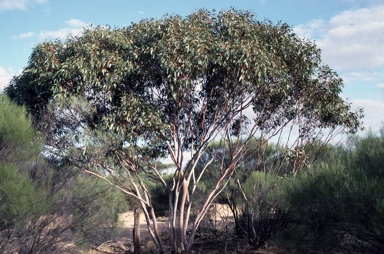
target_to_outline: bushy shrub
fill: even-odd
[[[57,249],[55,245],[60,235],[57,231],[53,230],[50,224],[53,216],[49,216],[53,206],[49,186],[49,182],[39,180],[36,173],[44,168],[41,162],[39,153],[41,146],[36,140],[35,134],[30,121],[26,116],[26,112],[23,108],[11,103],[7,97],[0,94],[0,253],[37,253],[52,252]]]
[[[26,175],[18,173],[16,168],[12,166],[7,166],[0,164],[0,231],[6,229],[13,227],[22,221],[24,222],[37,217],[37,218],[46,212],[49,206],[49,202],[43,202],[47,200],[47,196],[44,190],[39,190],[31,180]]]
[[[287,190],[286,199],[289,203],[289,211],[291,226],[286,232],[285,238],[288,243],[293,243],[295,249],[300,251],[319,250],[329,251],[333,249],[340,240],[345,232],[339,223],[342,219],[340,199],[342,194],[340,190],[346,181],[344,176],[336,169],[323,168],[320,172],[307,172],[296,177],[293,181],[293,185]]]
[[[9,99],[5,95],[1,94],[0,95],[0,148],[4,148],[6,146],[22,146],[20,147],[27,145],[27,140],[32,140],[34,134],[33,129],[31,126],[31,122],[26,116],[26,112],[24,108],[11,103]]]
[[[76,235],[77,243],[84,246],[91,244],[98,244],[114,238],[118,232],[118,214],[128,211],[128,206],[123,193],[119,190],[111,186],[105,182],[96,178],[85,175],[79,175],[76,180],[72,192],[72,205],[73,223],[74,231]]]
[[[287,222],[287,218],[286,211],[280,199],[281,192],[284,191],[284,187],[289,179],[285,177],[280,177],[272,173],[256,172],[251,173],[246,180],[241,186],[238,186],[241,191],[236,209],[235,215],[236,233],[242,235],[246,235],[251,246],[255,248],[258,248],[262,246],[269,240],[280,230],[286,226]]]
[[[346,162],[346,168],[353,179],[349,182],[348,189],[348,200],[351,208],[348,209],[346,214],[349,232],[363,243],[370,245],[371,249],[375,250],[379,253],[384,253],[384,126],[379,133],[375,134],[371,132],[363,137],[353,137],[350,141],[349,148],[342,159]]]
[[[155,212],[157,216],[168,216],[169,208],[169,194],[168,189],[164,188],[163,184],[158,181],[148,180],[147,179],[147,184],[152,200],[152,204],[154,208]],[[172,181],[172,177],[170,176],[165,176],[164,179],[168,182]]]
[[[353,249],[367,252],[380,253],[384,252],[384,177],[383,173],[384,167],[384,136],[382,131],[378,136],[371,133],[364,137],[355,137],[351,139],[347,146],[339,147],[334,150],[333,157],[329,158],[328,162],[317,166],[311,171],[303,172],[294,179],[293,185],[288,189],[285,196],[290,208],[290,218],[293,222],[287,230],[287,234],[282,234],[285,242],[296,243],[295,249],[299,252],[311,250],[326,252],[335,250],[349,252]]]
[[[10,102],[6,96],[0,94],[0,253],[62,253],[73,252],[64,244],[73,240],[73,232],[78,243],[97,243],[112,239],[117,229],[118,213],[127,211],[127,205],[124,195],[104,182],[91,177],[78,174],[71,165],[52,156],[47,158],[37,134],[32,127],[24,109]]]

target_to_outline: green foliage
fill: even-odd
[[[152,204],[158,216],[167,216],[169,211],[169,190],[165,189],[163,184],[157,181],[154,181],[148,180],[147,183],[148,188],[151,195],[152,200]],[[168,182],[172,181],[172,177],[168,176],[167,178],[166,176],[166,181]]]
[[[60,234],[57,229],[52,228],[50,224],[52,222],[54,206],[51,190],[51,186],[49,169],[44,161],[39,155],[40,150],[42,146],[37,140],[34,129],[32,128],[30,119],[26,117],[26,113],[25,109],[12,103],[5,95],[0,95],[0,252],[5,253],[19,252],[22,253],[37,253],[47,251],[51,251],[55,249],[55,245]]]
[[[32,154],[37,152],[37,149],[32,144],[34,137],[34,131],[31,126],[31,122],[26,116],[26,112],[24,108],[10,102],[7,96],[0,94],[0,159],[2,162],[13,163],[17,163],[17,161],[22,161],[23,159],[27,159]]]
[[[48,202],[42,202],[38,205],[38,201],[47,199],[45,191],[36,187],[34,182],[30,180],[28,173],[20,173],[23,160],[31,160],[30,156],[36,156],[36,150],[33,145],[34,133],[30,120],[26,117],[26,113],[25,109],[10,102],[7,96],[0,94],[0,216],[1,220],[0,224],[0,228],[13,226],[19,222],[31,216],[39,216],[47,207]]]
[[[278,145],[269,143],[259,139],[251,139],[245,147],[248,151],[238,163],[236,173],[234,178],[223,192],[218,198],[218,202],[227,203],[232,209],[235,220],[235,228],[236,234],[246,236],[251,246],[255,248],[263,246],[266,242],[271,241],[288,225],[289,220],[288,213],[290,209],[285,196],[285,191],[297,180],[293,177],[292,170],[292,163],[291,159],[295,161],[295,156],[292,151]],[[201,190],[201,196],[207,195],[207,191],[216,183],[220,173],[220,163],[225,163],[230,160],[230,148],[228,144],[225,148],[222,144],[215,142],[209,147],[198,165],[197,173],[211,159],[216,156],[224,161],[215,160],[207,169],[207,173],[199,187]],[[305,160],[300,157],[296,159],[302,160],[303,169],[309,171],[318,165],[324,164],[332,158],[332,147],[319,140],[314,140],[305,144],[302,148],[298,148],[305,156]],[[237,142],[234,139],[232,143]]]
[[[382,156],[384,153],[384,127],[382,127],[377,135],[371,132],[369,132],[365,137],[353,136],[351,137],[348,144],[348,152],[349,157],[346,158],[347,162],[347,167],[355,168],[356,174],[360,173],[370,178],[384,178],[384,157]]]
[[[384,182],[382,161],[384,156],[384,136],[382,131],[378,136],[371,133],[364,137],[352,137],[347,147],[340,147],[334,150],[333,156],[326,163],[316,166],[314,170],[300,174],[295,180],[293,185],[288,189],[285,198],[288,202],[291,218],[293,222],[291,227],[287,230],[286,240],[297,244],[296,248],[301,251],[312,249],[326,252],[337,249],[351,251],[346,247],[364,250],[371,252],[380,252],[384,250],[383,234],[384,230],[384,195]]]
[[[97,244],[113,239],[118,232],[118,214],[128,211],[128,206],[123,193],[109,185],[104,181],[85,175],[79,175],[76,180],[72,194],[72,209],[74,228],[77,238],[77,243],[82,245]]]
[[[90,171],[100,177],[109,176],[106,180],[122,189],[130,195],[142,200],[147,209],[153,207],[142,177],[144,173],[161,181],[165,189],[154,193],[163,196],[170,191],[170,209],[176,206],[175,213],[170,212],[170,216],[180,216],[180,220],[169,218],[172,222],[189,220],[183,218],[183,210],[189,204],[203,204],[195,221],[190,236],[186,236],[187,225],[179,225],[179,235],[172,235],[175,251],[178,243],[182,251],[190,249],[197,228],[208,207],[224,188],[241,164],[246,168],[245,156],[264,149],[263,143],[253,142],[256,135],[265,141],[281,133],[282,128],[295,123],[298,127],[298,145],[320,137],[323,129],[339,130],[354,133],[361,126],[362,110],[352,111],[350,104],[341,97],[342,81],[332,69],[322,64],[319,50],[313,42],[299,38],[287,24],[256,20],[253,13],[231,9],[217,13],[201,10],[184,18],[177,15],[142,21],[123,28],[112,28],[99,27],[87,29],[80,35],[66,40],[40,43],[34,49],[22,74],[14,78],[5,91],[15,102],[26,106],[33,119],[34,125],[45,134],[49,152],[79,168]],[[186,199],[202,196],[195,195],[201,176],[195,172],[201,156],[214,140],[227,149],[214,155],[219,169],[214,174],[216,181],[203,187],[208,190],[204,203]],[[171,155],[175,168],[172,181],[166,182],[159,173],[156,160]],[[253,165],[259,170],[273,168],[274,160],[265,160]],[[244,117],[246,110],[253,110],[252,120]],[[191,160],[186,163],[184,155],[186,151],[191,152]]]
[[[117,131],[125,142],[134,142],[138,137],[157,146],[162,146],[158,139],[168,139],[163,135],[167,126],[179,126],[178,130],[185,135],[185,146],[190,147],[191,141],[198,142],[210,125],[218,127],[223,126],[216,118],[228,121],[225,112],[218,114],[219,107],[230,112],[250,100],[260,129],[274,129],[299,116],[308,119],[302,129],[334,127],[341,125],[352,131],[359,127],[360,112],[351,113],[349,104],[343,101],[339,94],[343,85],[341,80],[330,68],[321,66],[320,52],[312,42],[299,39],[286,24],[276,24],[256,21],[252,13],[233,10],[213,14],[204,10],[192,14],[184,19],[179,16],[167,16],[162,19],[143,21],[122,29],[96,28],[85,30],[82,36],[68,39],[65,43],[59,41],[40,43],[32,52],[28,66],[20,76],[15,78],[5,91],[14,100],[27,106],[29,112],[37,118],[52,100],[72,96],[76,96],[87,99],[92,109],[88,117],[80,116],[79,120],[87,125]],[[189,121],[183,115],[189,115],[195,126],[202,126],[201,130],[190,131]],[[29,88],[35,88],[35,93],[29,94]],[[205,113],[199,112],[200,107]],[[232,119],[237,122],[238,117]]]
[[[306,144],[303,149],[308,159],[305,170],[298,173],[296,177],[275,175],[277,171],[259,172],[246,169],[239,169],[236,173],[237,179],[230,184],[228,188],[223,194],[227,202],[234,210],[237,234],[246,235],[252,247],[260,247],[266,242],[275,240],[284,248],[297,253],[318,252],[328,253],[334,251],[344,252],[361,251],[381,253],[383,249],[384,216],[383,203],[384,183],[382,162],[384,155],[384,133],[382,129],[378,134],[368,133],[365,137],[353,136],[342,146],[333,147],[323,145],[319,143]]]
[[[104,182],[77,174],[67,161],[53,158],[43,158],[40,154],[42,147],[38,141],[38,136],[33,129],[24,109],[10,102],[6,96],[0,95],[0,217],[0,252],[9,253],[16,251],[23,253],[50,253],[60,250],[56,244],[60,241],[66,241],[71,227],[75,232],[79,244],[98,243],[112,238],[117,231],[117,214],[126,211],[127,207],[124,195],[119,191],[112,188]]]
[[[335,248],[336,244],[340,242],[344,232],[338,223],[342,218],[340,203],[343,200],[338,198],[340,194],[340,188],[346,183],[344,177],[339,171],[343,169],[333,164],[331,169],[327,164],[320,172],[316,173],[312,172],[298,176],[295,180],[293,185],[287,193],[287,198],[290,208],[291,219],[296,227],[287,230],[288,242],[296,243],[295,247],[302,251],[313,249],[326,251],[330,251]]]
[[[267,174],[263,172],[252,172],[247,178],[244,184],[241,186],[245,194],[250,200],[254,199],[255,200],[260,200],[255,202],[259,205],[269,205],[272,209],[277,203],[282,193],[284,193],[287,183],[290,179],[287,177],[281,177],[276,175],[272,173],[271,174]]]
[[[46,193],[42,190],[37,188],[33,182],[24,174],[22,175],[18,173],[16,168],[12,166],[7,166],[0,163],[0,231],[14,226],[17,224],[21,224],[27,222],[28,218],[30,220],[38,217],[45,213],[49,207]]]
[[[272,240],[275,235],[280,231],[285,228],[288,223],[287,210],[285,206],[281,201],[281,197],[285,190],[290,179],[285,177],[280,177],[273,173],[256,172],[252,172],[241,186],[238,186],[242,192],[236,195],[237,201],[230,200],[232,207],[240,211],[239,213],[235,213],[236,233],[242,235],[246,235],[251,246],[255,248],[258,248],[262,246],[268,241]]]
[[[0,116],[0,148],[5,146],[8,143],[13,143],[16,145],[21,145],[25,144],[27,140],[32,140],[34,135],[30,120],[26,116],[26,112],[23,107],[17,106],[11,103],[7,96],[0,94],[0,109],[1,107]]]

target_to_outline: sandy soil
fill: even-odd
[[[114,241],[106,242],[90,250],[87,254],[115,253],[129,253],[126,251],[131,251],[133,254],[133,238],[134,218],[134,214],[133,210],[125,213],[119,214],[119,221],[120,233]],[[145,244],[147,249],[156,250],[156,246],[152,241],[148,231],[147,225],[144,214],[141,214],[140,219],[140,234],[141,242]],[[157,218],[159,231],[161,233],[167,232],[168,228],[168,218],[162,217]]]
[[[134,215],[133,210],[119,215],[120,226],[121,228],[121,233],[118,238],[113,241],[104,243],[101,245],[90,250],[87,254],[114,253],[125,253],[127,251],[133,251],[133,239],[132,241],[134,222]],[[207,228],[218,228],[223,229],[223,227],[233,224],[233,216],[228,206],[216,204],[211,207],[210,212],[206,214],[206,218],[202,226],[207,226]],[[140,222],[141,240],[147,250],[155,251],[156,248],[149,235],[144,215],[141,213]],[[158,220],[158,225],[160,233],[167,234],[168,230],[168,218],[164,217],[160,217]],[[252,253],[275,253],[273,252],[260,250]],[[209,234],[201,233],[197,237],[205,238]],[[208,236],[207,241],[211,240]]]
[[[225,220],[230,222],[233,218],[232,213],[227,205],[217,204],[213,204],[206,216],[207,220],[219,222]],[[125,228],[129,231],[132,231],[134,226],[134,215],[133,211],[128,211],[130,212],[123,213],[119,215],[119,220],[121,228]],[[157,217],[160,232],[166,232],[168,227],[168,217]],[[141,214],[140,219],[141,233],[144,238],[148,236],[147,226],[144,214]]]

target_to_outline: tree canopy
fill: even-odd
[[[267,140],[282,133],[284,127],[297,126],[298,134],[295,144],[298,149],[306,142],[321,137],[325,130],[348,132],[354,133],[361,125],[362,111],[353,112],[349,103],[340,96],[343,82],[332,69],[321,62],[320,51],[312,41],[299,38],[287,24],[258,21],[253,13],[235,10],[223,11],[215,14],[202,9],[184,18],[176,15],[142,21],[123,28],[97,27],[85,29],[80,36],[70,37],[63,42],[58,40],[39,44],[34,48],[27,66],[21,75],[14,78],[5,91],[13,100],[26,106],[37,127],[46,134],[50,151],[56,155],[65,158],[86,171],[107,181],[140,200],[143,207],[152,208],[149,194],[143,183],[138,180],[143,172],[159,180],[169,192],[170,216],[170,230],[175,247],[186,251],[193,243],[193,236],[208,207],[228,183],[247,147],[248,141],[256,138]],[[193,195],[204,172],[204,168],[196,176],[195,169],[203,153],[214,140],[228,146],[229,160],[219,168],[221,175],[208,196],[193,224],[192,234],[187,238],[188,219],[193,202]],[[172,183],[165,182],[157,168],[157,160],[168,156],[172,159],[175,169]],[[152,226],[155,242],[161,249],[161,241],[156,235],[156,220]],[[103,177],[103,172],[112,175],[114,180]],[[155,215],[150,210],[146,216],[150,227],[149,217]],[[182,238],[178,243],[176,235]]]

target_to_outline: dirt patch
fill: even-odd
[[[206,216],[206,221],[210,221],[210,222],[218,224],[226,222],[230,222],[233,221],[233,216],[231,211],[228,205],[220,204],[215,204],[210,207],[209,211]],[[125,213],[119,214],[118,221],[119,219],[119,224],[122,230],[125,231],[124,236],[132,240],[132,235],[134,224],[134,211],[130,211]],[[142,240],[149,239],[150,237],[148,233],[147,225],[144,214],[141,214],[140,219],[140,224],[141,236]],[[158,217],[157,220],[158,221],[159,233],[168,233],[168,217]]]
[[[278,253],[277,251],[268,247],[254,251],[246,250],[238,244],[243,240],[233,237],[233,216],[230,209],[227,205],[217,204],[213,204],[210,208],[196,235],[195,241],[195,245],[196,250],[191,253],[223,253],[223,251],[226,253],[258,253],[271,254]],[[121,232],[115,241],[108,241],[90,250],[87,254],[116,253],[133,253],[133,239],[132,241],[134,222],[134,214],[133,211],[120,214],[119,217],[119,223]],[[145,216],[141,213],[140,220],[140,226],[141,238],[143,245],[142,253],[156,252],[156,247],[152,241],[148,232]],[[158,222],[159,232],[162,238],[169,240],[168,225],[168,217],[158,217]]]
[[[96,247],[92,248],[87,254],[115,253],[133,253],[133,240],[134,218],[134,211],[130,211],[125,213],[119,214],[118,220],[119,222],[119,230],[120,232],[115,241],[108,241]],[[156,247],[151,238],[148,232],[147,223],[143,214],[141,214],[140,219],[140,230],[141,240],[144,245],[143,248],[143,253],[150,252],[147,250],[155,251]],[[158,224],[159,233],[162,235],[167,234],[168,228],[168,218],[164,217],[157,218]]]
[[[118,218],[119,222],[119,226],[121,227],[121,231],[123,231],[123,237],[127,238],[132,239],[133,234],[134,222],[134,212],[132,211],[120,214]],[[150,239],[150,235],[149,235],[147,227],[147,223],[143,214],[141,214],[140,219],[140,228],[141,238],[143,241],[149,239]],[[168,218],[164,217],[159,217],[157,218],[159,231],[160,233],[165,232],[168,230]]]

